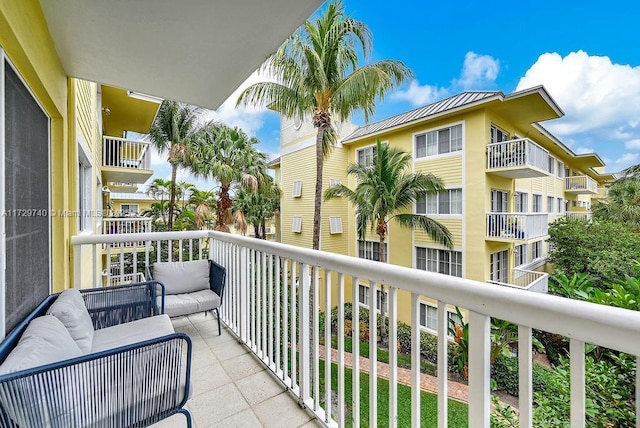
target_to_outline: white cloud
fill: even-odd
[[[638,164],[640,159],[640,153],[625,153],[614,161],[613,161],[611,166],[614,167],[614,171],[621,171],[632,165]]]
[[[391,99],[398,100],[405,100],[410,102],[414,106],[419,106],[431,103],[448,95],[447,89],[429,85],[420,85],[417,80],[413,80],[406,90],[400,90],[395,92],[391,95]]]
[[[591,153],[595,152],[593,151],[595,150],[589,147],[579,146],[573,150],[578,154],[584,154]]]
[[[625,148],[629,150],[640,150],[640,138],[631,140],[625,142]]]
[[[499,61],[488,55],[480,55],[470,51],[465,56],[463,67],[460,78],[454,81],[454,85],[462,87],[464,90],[475,89],[486,89],[487,86],[491,86],[495,81],[499,73],[500,69]]]

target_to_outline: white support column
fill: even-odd
[[[532,423],[533,411],[532,405],[533,397],[533,390],[532,367],[533,363],[532,346],[532,328],[520,325],[518,328],[518,348],[519,370],[519,409],[520,415],[519,420],[521,428],[530,428],[534,425]]]
[[[448,334],[449,320],[446,302],[438,301],[437,326],[438,333],[437,342],[437,348],[438,398],[438,427],[445,428],[448,426]]]
[[[585,403],[586,399],[585,394],[585,343],[575,339],[570,339],[570,377],[571,381],[570,390],[571,409],[570,412],[571,428],[581,428],[585,426]]]
[[[338,403],[345,403],[345,367],[344,344],[344,306],[345,302],[344,289],[344,275],[340,272],[338,275],[338,310],[337,329],[338,351],[338,360],[337,364],[338,368]],[[346,424],[344,408],[344,405],[339,405],[337,411],[337,418],[338,426],[342,427]]]
[[[421,359],[420,346],[419,303],[420,296],[415,293],[411,293],[411,335],[412,339],[411,344],[411,419],[411,426],[414,428],[419,428],[421,425],[421,371],[420,361]]]
[[[369,402],[369,425],[373,427],[378,426],[377,419],[377,338],[378,334],[377,315],[377,298],[378,284],[371,282],[369,284]]]
[[[81,272],[81,245],[75,245],[74,248],[74,288],[80,289],[82,283]],[[109,259],[106,264],[109,265]],[[109,266],[107,271],[109,273]],[[5,257],[4,255],[1,257]]]
[[[397,307],[397,289],[394,287],[389,287],[389,294],[388,298],[389,310],[389,390],[389,427],[393,428],[397,427],[398,421],[397,396],[398,392],[397,381],[398,383],[397,368],[398,361],[397,352],[397,324],[398,320]]]
[[[331,419],[331,398],[332,394],[331,381],[331,338],[331,284],[331,271],[324,271],[325,305],[325,318],[324,339],[325,349],[324,364],[325,406],[325,422],[329,423]],[[319,372],[316,372],[316,378],[319,379]],[[319,402],[319,397],[317,397],[316,402]]]
[[[308,274],[309,268],[309,264],[301,263],[299,272],[300,284],[298,291],[299,303],[299,344],[300,366],[299,370],[300,374],[300,398],[302,403],[306,403],[310,396],[310,366],[311,362],[310,349],[310,343],[311,341],[309,329],[310,325],[310,278]]]
[[[490,317],[470,311],[469,317],[469,421],[473,421],[475,427],[482,428],[490,428]]]
[[[357,428],[360,424],[360,401],[359,397],[360,389],[360,353],[359,348],[360,344],[359,313],[359,283],[357,277],[352,277],[352,356],[352,410],[353,426]]]
[[[93,280],[93,284],[91,284],[91,287],[101,287],[102,285],[101,277],[102,269],[99,268],[102,264],[101,256],[98,251],[98,245],[93,243],[92,248],[92,258]],[[134,273],[137,266],[134,262]],[[134,254],[138,254],[135,252],[134,250]],[[137,280],[134,281],[137,282]]]
[[[248,341],[249,319],[249,295],[248,291],[249,283],[249,277],[248,279],[249,270],[248,249],[245,247],[240,247],[240,254],[239,279],[239,287],[240,285],[239,293],[240,317],[239,321],[240,335],[241,340],[246,344]]]
[[[319,369],[320,365],[319,362],[320,358],[319,347],[319,296],[319,268],[314,266],[311,270],[311,282],[310,286],[313,287],[313,299],[310,303],[312,307],[313,315],[311,319],[313,320],[312,326],[312,355],[311,355],[313,367],[312,374],[313,396],[313,410],[316,411],[319,409],[320,395],[319,383],[320,383]],[[330,390],[330,383],[328,387]]]

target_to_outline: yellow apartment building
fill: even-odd
[[[540,292],[547,291],[548,224],[562,216],[590,218],[591,201],[614,176],[602,173],[604,164],[597,154],[576,154],[539,123],[563,116],[563,112],[542,86],[508,94],[497,92],[465,92],[414,110],[358,128],[338,123],[339,141],[325,162],[323,184],[325,189],[337,183],[343,183],[352,189],[357,185],[345,172],[351,162],[370,163],[375,152],[376,139],[413,154],[413,172],[432,173],[444,181],[447,192],[423,195],[414,206],[414,213],[430,216],[446,226],[452,232],[455,242],[453,250],[442,248],[421,231],[404,229],[391,221],[387,241],[388,263]],[[271,163],[283,192],[278,236],[283,243],[311,247],[315,174],[315,130],[306,122],[281,119],[281,158]],[[362,242],[357,238],[354,211],[346,200],[334,199],[322,204],[321,250],[374,260],[379,258],[379,237],[370,231]],[[435,331],[436,308],[425,295],[420,312],[424,328]],[[360,304],[367,304],[367,282],[359,284]],[[399,296],[399,303],[409,302],[409,296]],[[407,311],[400,311],[401,319],[409,315]]]

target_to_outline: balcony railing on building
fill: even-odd
[[[593,219],[592,218],[592,212],[590,211],[570,211],[566,212],[566,217],[570,219],[589,220]]]
[[[133,183],[144,183],[153,173],[151,166],[151,152],[150,143],[147,142],[107,136],[103,136],[103,142],[102,159],[104,182]]]
[[[522,138],[501,142],[488,144],[487,157],[487,171],[502,176],[512,178],[527,178],[547,176],[550,175],[548,168],[549,156],[549,152],[538,145],[528,138]]]
[[[548,274],[544,272],[533,271],[515,268],[517,269],[513,269],[511,282],[510,283],[494,281],[487,281],[490,283],[515,288],[542,293],[548,293]]]
[[[519,427],[532,427],[533,401],[533,380],[532,329],[568,337],[570,366],[570,412],[563,423],[572,427],[585,427],[586,403],[585,344],[589,343],[638,356],[640,352],[640,313],[633,311],[490,284],[403,267],[218,232],[192,231],[121,235],[84,235],[71,237],[74,250],[74,279],[76,286],[91,286],[101,281],[102,266],[96,250],[100,245],[145,241],[145,254],[119,252],[117,258],[125,268],[120,274],[138,274],[152,261],[212,258],[227,268],[227,281],[221,315],[229,330],[273,373],[275,378],[327,426],[387,425],[397,428],[399,414],[398,377],[398,350],[395,345],[388,348],[388,380],[382,386],[378,378],[377,292],[383,283],[388,291],[388,343],[397,344],[400,301],[404,304],[402,310],[409,318],[412,333],[410,403],[403,403],[403,412],[410,412],[411,426],[422,426],[421,397],[420,303],[423,297],[433,299],[438,306],[437,341],[437,423],[440,428],[448,427],[448,360],[447,307],[454,306],[463,309],[469,328],[469,401],[468,414],[469,426],[489,428],[491,409],[490,321],[492,317],[518,325]],[[350,285],[368,282],[370,334],[365,338],[354,333],[351,356],[346,352],[344,331],[346,323],[344,302],[358,302],[359,289]],[[371,399],[367,421],[361,421],[361,390]],[[377,400],[388,402],[389,420],[379,420]],[[337,344],[333,366],[330,346],[320,349],[320,337],[327,344],[332,343],[332,333]],[[329,314],[333,309],[336,321],[320,323],[319,310]],[[360,360],[360,346],[369,347],[369,360]],[[85,253],[93,256],[92,270],[85,267]],[[353,311],[352,325],[360,325],[359,311]],[[544,275],[539,274],[526,280],[542,281]],[[365,371],[369,373],[368,382],[360,382]],[[324,405],[333,402],[341,403],[334,407]]]
[[[526,240],[544,236],[548,234],[548,214],[542,213],[487,213],[487,238],[505,240]]]
[[[565,178],[565,190],[567,193],[580,194],[598,194],[598,186],[597,182],[590,177],[582,175],[583,176],[573,176]]]
[[[111,235],[116,234],[138,234],[151,232],[151,225],[152,219],[148,217],[111,217],[103,219],[103,233]],[[105,245],[105,248],[130,248],[144,246],[144,241],[133,241],[131,242],[121,242]]]

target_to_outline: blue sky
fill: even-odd
[[[577,153],[596,152],[604,159],[607,172],[616,172],[640,161],[640,33],[637,28],[640,15],[640,4],[630,1],[540,1],[534,2],[473,1],[445,2],[401,1],[392,2],[344,0],[346,13],[368,25],[373,35],[373,53],[370,60],[393,59],[402,61],[414,71],[415,80],[388,94],[378,105],[373,121],[401,113],[466,90],[499,90],[507,93],[543,84],[564,112],[565,117],[542,124]],[[261,141],[260,148],[271,157],[279,154],[279,120],[277,114],[260,108],[235,109],[236,92],[216,111],[208,115],[241,128]],[[164,157],[154,156],[155,175],[166,178],[170,175]],[[212,185],[192,178],[185,170],[179,177],[205,188]],[[241,87],[263,79],[254,74]],[[357,113],[352,120],[359,126],[365,123]]]

